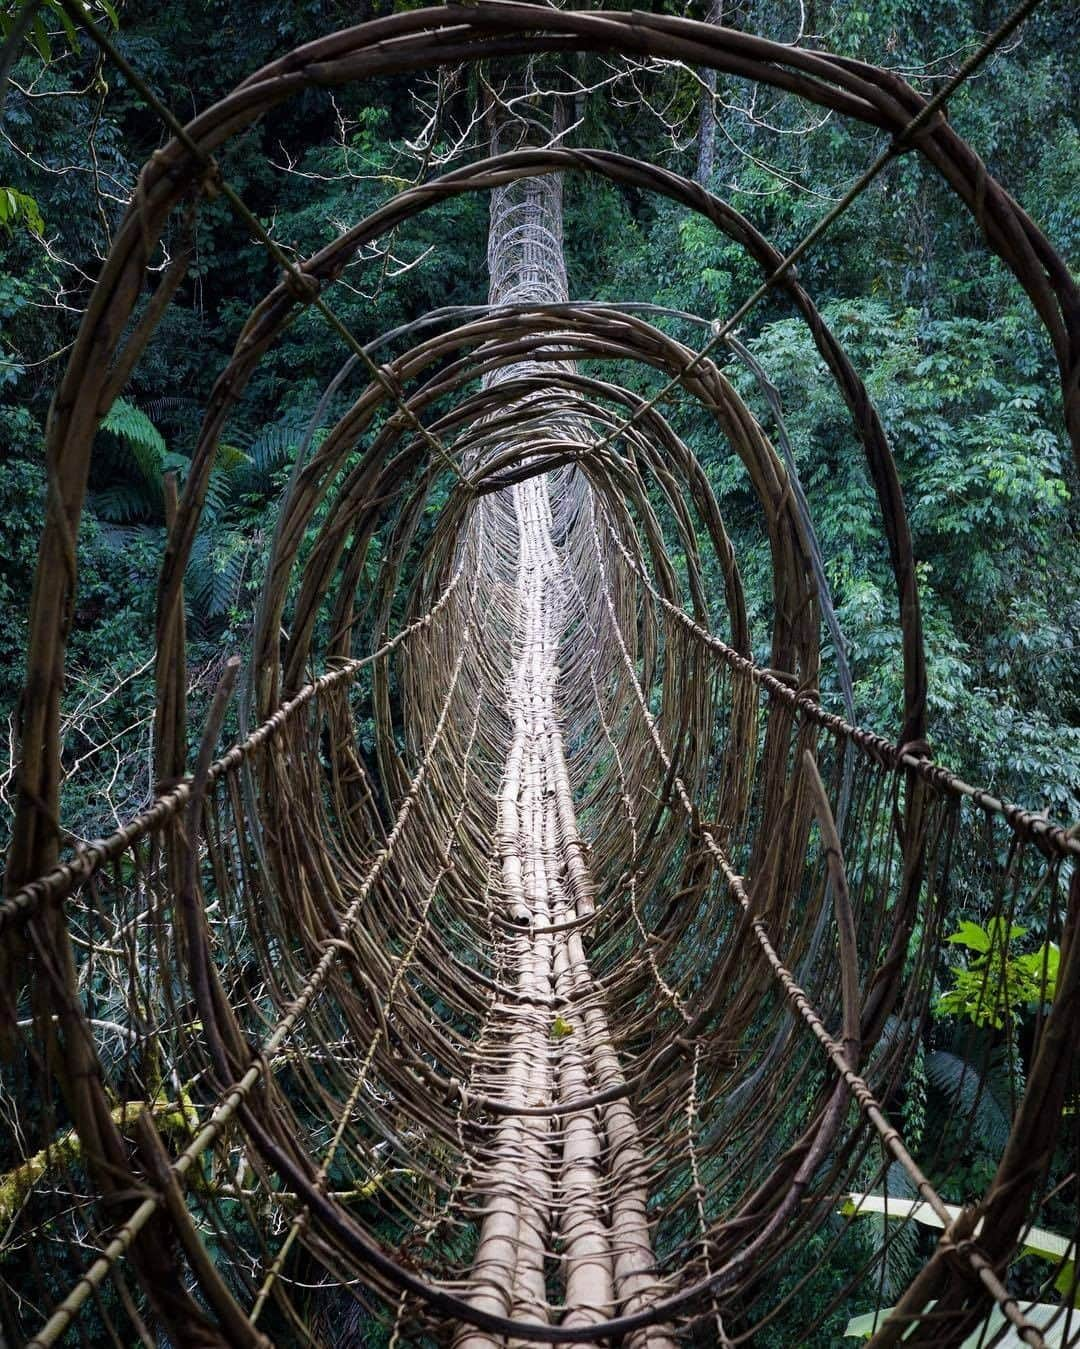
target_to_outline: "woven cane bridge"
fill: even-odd
[[[898,1170],[938,1227],[924,1267],[874,1334],[874,1345],[962,1343],[995,1307],[1011,1343],[1077,1343],[1073,1234],[1036,1277],[1058,1314],[1036,1325],[1015,1287],[1017,1261],[1051,1193],[1078,1208],[1076,1177],[1051,1174],[1051,1159],[1077,1130],[1075,1057],[1080,1027],[1080,838],[969,785],[935,762],[926,740],[927,683],[914,558],[893,456],[873,402],[811,296],[812,242],[786,258],[725,202],[665,169],[502,122],[485,159],[408,189],[309,260],[285,259],[231,187],[214,157],[266,111],[306,90],[409,71],[585,51],[683,62],[777,87],[880,133],[882,153],[853,194],[904,153],[941,174],[1030,299],[1059,359],[1066,419],[1080,453],[1080,300],[1063,262],[943,115],[953,83],[929,104],[892,72],[691,20],[482,1],[380,18],[291,52],[182,128],[73,1],[71,11],[173,134],[146,165],[83,322],[49,425],[50,494],[31,624],[16,827],[0,921],[4,1079],[23,1133],[0,1181],[5,1248],[0,1326],[11,1344],[325,1345],[348,1313],[363,1345],[600,1344],[634,1348],[749,1343],[766,1322],[801,1344],[850,1289],[805,1301],[830,1251],[865,1234],[860,1196],[887,1194]],[[192,249],[147,272],[166,228],[188,238],[204,201],[223,197],[274,257],[281,280],[254,304],[208,402],[191,471],[171,511],[157,606],[156,798],[115,835],[65,855],[59,810],[61,698],[91,441],[183,280]],[[903,720],[872,733],[822,708],[820,559],[798,483],[722,370],[736,324],[767,291],[802,317],[850,412],[851,447],[868,465],[896,583],[903,658]],[[912,1159],[896,1121],[947,933],[970,894],[998,917],[1036,895],[1061,958],[995,1177],[964,1209],[949,1205]],[[271,546],[249,661],[228,663],[206,724],[187,720],[183,579],[220,438],[264,353],[308,309],[337,329],[344,362],[317,409],[289,483]],[[748,251],[763,282],[737,313],[706,324],[697,351],[675,340],[642,308],[570,300],[562,254],[562,184],[571,173],[667,196]],[[333,314],[334,282],[367,241],[465,192],[490,197],[489,301],[362,344]],[[756,666],[740,568],[707,476],[662,411],[669,396],[698,400],[754,486],[772,563],[770,663]],[[883,1245],[919,1216],[910,1202],[865,1243],[855,1282],[877,1306]],[[651,372],[652,397],[613,381],[631,362]],[[953,1107],[960,1130],[978,1092],[958,1092]],[[359,739],[359,708],[375,718],[374,745]]]

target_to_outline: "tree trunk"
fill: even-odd
[[[708,68],[699,72],[704,85],[701,95],[699,122],[696,180],[702,187],[708,187],[714,171],[715,161],[716,116],[714,102],[717,84],[717,74],[716,69]],[[706,22],[719,26],[722,22],[723,0],[711,0]]]

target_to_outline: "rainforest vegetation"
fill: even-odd
[[[1080,791],[1080,583],[1076,493],[1051,374],[1051,351],[1019,289],[987,255],[944,187],[915,160],[900,160],[816,248],[805,268],[816,298],[864,376],[896,450],[920,562],[930,664],[931,740],[942,759],[1003,795],[1072,819]],[[118,73],[105,68],[44,8],[40,37],[17,62],[0,140],[0,411],[4,451],[0,474],[0,703],[12,715],[19,692],[31,579],[44,493],[40,443],[50,398],[96,271],[146,156],[161,142],[161,128]],[[104,424],[90,486],[69,698],[71,773],[67,827],[91,833],[103,801],[84,785],[109,767],[110,811],[119,816],[146,796],[145,736],[155,558],[163,530],[162,470],[183,472],[198,425],[193,414],[270,264],[218,200],[200,218],[184,304],[171,309],[149,355]],[[228,151],[229,178],[285,246],[311,251],[447,156],[480,153],[483,130],[467,127],[473,89],[448,100],[444,125],[424,126],[438,89],[402,79],[288,106]],[[740,333],[776,387],[817,528],[854,675],[859,718],[889,733],[898,711],[898,632],[865,469],[848,442],[843,412],[799,323],[767,302]],[[282,478],[337,348],[323,323],[306,319],[269,358],[241,406],[188,579],[189,623],[202,655],[190,678],[206,688],[223,653],[242,647]],[[1080,141],[1077,136],[1076,19],[1069,6],[1047,5],[1025,26],[1021,40],[963,89],[949,115],[1069,260],[1080,247]],[[664,202],[572,180],[566,188],[566,239],[572,296],[640,299],[711,318],[729,313],[757,283],[750,263],[703,222]],[[867,163],[866,134],[773,97],[766,107],[735,85],[720,90],[709,181],[782,248],[793,245]],[[377,11],[332,3],[128,3],[117,12],[116,44],[181,116],[210,103],[238,76],[302,41]],[[363,340],[440,306],[483,302],[485,205],[460,198],[396,234],[351,272],[338,300],[342,317]],[[805,30],[834,50],[891,64],[931,92],[992,23],[991,6],[946,3],[810,5]],[[571,143],[626,149],[694,175],[701,159],[701,84],[692,73],[669,72],[638,91],[625,81],[582,101]],[[745,482],[703,421],[675,420],[711,474],[729,525],[746,560],[761,555]],[[724,22],[781,38],[797,36],[800,5],[725,5]],[[771,427],[771,413],[740,366],[734,378]],[[766,604],[765,589],[746,562],[751,601]]]
[[[972,220],[925,164],[908,155],[894,162],[801,263],[799,272],[869,388],[895,452],[914,536],[926,628],[933,754],[963,777],[1067,825],[1080,818],[1080,486],[1065,436],[1051,346],[1014,278],[984,250]],[[42,443],[49,408],[97,272],[163,128],[136,91],[46,2],[15,53],[0,129],[0,844],[7,840],[33,570],[46,493]],[[73,844],[106,833],[152,797],[154,596],[167,512],[166,474],[184,481],[206,398],[253,300],[275,280],[274,267],[220,196],[203,204],[195,224],[193,262],[145,357],[103,421],[91,469],[65,706],[64,828]],[[877,153],[871,133],[783,96],[671,65],[646,72],[585,57],[567,70],[540,68],[536,81],[564,95],[568,144],[626,151],[699,179],[743,213],[783,251],[797,244]],[[287,255],[309,255],[410,183],[488,152],[479,74],[387,78],[292,100],[228,146],[221,169]],[[738,334],[777,393],[771,400],[745,361],[730,353],[724,368],[775,440],[788,440],[812,513],[853,680],[855,720],[895,739],[902,697],[900,627],[872,486],[843,406],[805,327],[773,296],[756,307]],[[305,315],[265,357],[230,422],[185,583],[193,722],[200,720],[228,655],[245,652],[280,497],[322,389],[341,361],[340,340],[316,314]],[[1038,1013],[1046,917],[1020,908],[1010,929],[993,929],[975,906],[954,935],[907,1092],[897,1108],[930,1169],[948,1101],[966,1092],[973,1122],[945,1197],[958,1203],[989,1180],[1025,1070],[1026,1028]],[[949,117],[1074,268],[1080,263],[1080,10],[1049,0],[950,104]],[[565,244],[571,298],[639,301],[710,320],[731,314],[760,279],[745,255],[703,220],[664,199],[573,176],[565,184]],[[82,0],[154,92],[184,120],[214,101],[246,73],[322,33],[415,4],[410,0]],[[719,8],[660,0],[651,6],[885,64],[932,94],[1003,16],[998,5],[952,0],[731,0]],[[412,220],[368,248],[334,291],[335,310],[362,343],[442,307],[486,301],[486,201],[466,194]],[[698,405],[672,398],[663,409],[708,472],[741,561],[759,663],[768,664],[769,555],[746,474]],[[888,1248],[882,1298],[898,1295],[919,1264],[919,1232],[914,1226]],[[835,653],[827,644],[822,703],[843,713]],[[706,328],[672,314],[656,321],[691,346],[701,346]],[[647,395],[658,382],[629,365],[603,374]],[[989,1011],[976,992],[991,961],[1003,994]],[[832,1317],[835,1336],[864,1306],[853,1298]],[[0,0],[0,19],[10,32],[21,6]],[[782,1332],[764,1329],[755,1344],[792,1344]],[[879,1241],[886,1223],[867,1217],[867,1241]]]

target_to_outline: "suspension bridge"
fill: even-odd
[[[1013,1270],[1051,1196],[1051,1160],[1075,1133],[1080,901],[1077,834],[965,782],[934,759],[926,739],[927,680],[914,557],[891,447],[866,389],[796,268],[831,221],[899,154],[917,154],[942,175],[1031,300],[1059,358],[1066,421],[1080,446],[1080,303],[1064,263],[943,115],[950,94],[1033,7],[1025,5],[930,103],[890,71],[690,20],[482,1],[373,20],[289,53],[183,127],[74,2],[72,14],[173,135],[148,163],[96,287],[54,404],[47,443],[50,489],[31,624],[16,827],[0,914],[3,1075],[21,1123],[0,1177],[0,1325],[13,1344],[325,1345],[354,1324],[358,1343],[488,1349],[529,1344],[737,1345],[768,1324],[807,1340],[851,1290],[833,1289],[807,1313],[804,1292],[899,1171],[919,1203],[900,1205],[881,1234],[923,1216],[939,1228],[924,1268],[874,1327],[873,1344],[959,1344],[996,1312],[986,1343],[1078,1343],[1074,1233],[1062,1235],[1042,1301],[1016,1293]],[[882,132],[883,153],[818,229],[786,257],[724,201],[668,170],[608,151],[529,145],[528,128],[501,127],[488,158],[405,190],[310,259],[287,259],[222,174],[216,155],[263,113],[304,91],[450,64],[583,51],[675,60],[772,85]],[[171,504],[158,593],[154,801],[115,833],[65,855],[60,817],[62,687],[91,441],[184,279],[200,206],[223,196],[282,269],[279,282],[253,306],[209,399],[188,478]],[[798,482],[720,366],[738,322],[768,292],[802,316],[845,404],[881,510],[903,639],[903,718],[887,735],[858,726],[822,706],[822,567]],[[1053,1000],[1038,1017],[1024,1092],[990,1187],[957,1208],[914,1160],[897,1121],[907,1072],[922,1033],[960,876],[994,917],[1036,897],[1061,952]],[[189,727],[183,578],[221,436],[265,352],[309,308],[339,333],[346,359],[313,413],[275,527],[248,662],[227,661],[206,723]],[[570,300],[563,257],[562,183],[574,173],[669,197],[748,251],[762,286],[696,350],[670,337],[642,307]],[[332,310],[333,283],[366,243],[454,196],[490,195],[489,302],[362,344]],[[738,559],[707,476],[661,410],[673,390],[704,407],[755,491],[773,570],[769,665],[758,665]],[[661,390],[648,398],[594,372],[647,366]],[[853,1284],[877,1307],[881,1243],[866,1250]],[[163,273],[147,273],[166,228],[185,241]],[[222,726],[239,706],[240,737],[222,750]]]

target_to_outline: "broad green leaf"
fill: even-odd
[[[1026,929],[1015,924],[1007,923],[1005,919],[1000,917],[993,917],[987,921],[986,930],[992,942],[1000,948],[1006,947],[1026,934]]]
[[[0,186],[0,225],[11,226],[20,222],[36,234],[41,235],[44,231],[44,223],[37,202],[34,198],[11,187]]]
[[[950,943],[963,945],[972,950],[983,952],[988,952],[991,947],[991,941],[990,934],[979,925],[969,920],[963,920],[956,932],[952,933],[947,939]]]

